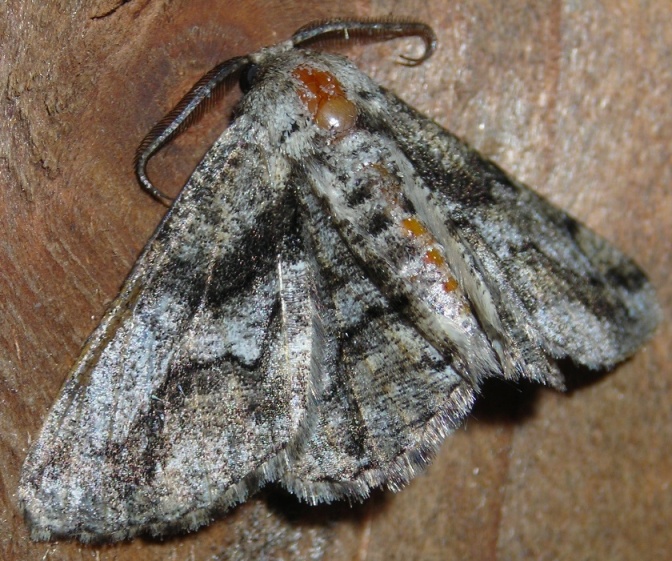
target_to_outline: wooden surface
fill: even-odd
[[[528,2],[460,1],[340,3],[248,2],[221,2],[219,11],[206,1],[11,2],[0,7],[0,110],[0,525],[0,558],[9,561],[41,559],[80,560],[366,559],[371,560],[664,559],[672,548],[672,374],[670,345],[672,224],[672,64],[672,13],[667,0],[646,2]],[[131,172],[134,149],[151,126],[215,63],[288,37],[295,28],[319,16],[407,14],[434,25],[440,41],[439,52],[422,67],[411,69],[394,64],[396,54],[416,47],[411,41],[348,50],[364,70],[499,162],[504,168],[580,218],[638,260],[657,286],[665,317],[655,340],[615,372],[565,395],[533,387],[488,389],[466,427],[448,439],[431,468],[398,495],[380,492],[362,505],[309,508],[276,489],[261,495],[200,532],[160,542],[145,540],[100,547],[68,543],[32,543],[17,508],[15,495],[21,463],[82,344],[113,297],[165,209],[139,190]],[[175,193],[225,123],[232,97],[164,152],[152,172],[162,189]]]

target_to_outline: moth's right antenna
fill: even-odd
[[[333,19],[313,22],[297,30],[292,37],[292,42],[295,47],[304,47],[320,42],[377,41],[385,41],[403,37],[419,37],[425,42],[425,51],[420,57],[416,58],[401,55],[405,65],[416,66],[427,60],[435,52],[437,45],[437,38],[432,28],[425,24],[415,21],[395,19],[369,20],[341,19]]]

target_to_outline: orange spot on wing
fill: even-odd
[[[435,248],[431,248],[426,252],[425,257],[425,261],[432,264],[437,266],[441,266],[445,264],[445,260],[439,250]]]
[[[443,283],[443,288],[445,292],[451,292],[455,290],[459,287],[459,285],[456,279],[452,278],[451,279]]]
[[[410,234],[417,237],[421,236],[427,233],[427,230],[421,222],[415,218],[407,218],[402,220],[402,227]]]

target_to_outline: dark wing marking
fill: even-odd
[[[421,214],[433,216],[439,239],[449,247],[453,238],[469,250],[459,258],[465,260],[464,275],[472,278],[472,297],[477,303],[476,286],[486,286],[491,293],[494,316],[488,304],[477,305],[475,310],[486,329],[494,317],[507,339],[500,343],[512,353],[513,367],[524,376],[562,387],[558,370],[539,351],[553,358],[571,358],[575,363],[595,369],[608,368],[628,357],[650,337],[658,322],[659,313],[654,291],[644,274],[633,261],[581,224],[523,185],[509,178],[497,167],[442,128],[387,92],[382,92],[388,104],[384,113],[369,103],[366,119],[394,139],[411,163],[423,184],[416,192],[407,194]]]
[[[294,210],[277,175],[270,183],[263,133],[241,117],[211,149],[137,263],[121,293],[85,347],[24,467],[19,495],[37,539],[71,535],[82,540],[123,539],[141,532],[164,533],[168,528],[192,529],[210,521],[212,513],[241,501],[262,482],[276,477],[287,461],[285,452],[305,430],[305,417],[314,388],[311,377],[312,314],[302,247],[294,229]]]
[[[314,503],[345,497],[360,499],[368,495],[370,488],[384,484],[395,490],[408,481],[430,461],[445,437],[471,409],[474,398],[472,387],[452,368],[451,357],[444,357],[428,343],[367,276],[355,259],[328,215],[309,191],[301,198],[304,206],[306,241],[317,286],[316,307],[324,318],[325,346],[320,353],[324,385],[312,434],[302,447],[300,456],[291,463],[282,480],[288,489],[309,502]]]

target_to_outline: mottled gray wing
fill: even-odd
[[[119,296],[85,347],[24,466],[19,495],[36,539],[70,535],[82,540],[121,539],[145,532],[160,534],[171,528],[192,529],[210,521],[213,512],[243,500],[264,481],[276,478],[286,462],[286,451],[303,432],[309,394],[313,394],[310,363],[312,334],[311,309],[301,243],[293,229],[295,209],[288,205],[287,190],[267,160],[265,131],[241,116],[208,153],[142,255]]]
[[[415,193],[407,193],[420,215],[442,224],[444,235],[438,238],[449,247],[456,239],[467,251],[453,265],[461,269],[467,287],[486,286],[491,293],[492,305],[476,305],[475,309],[486,329],[494,322],[507,338],[499,342],[512,351],[512,365],[519,375],[561,387],[563,382],[555,364],[549,362],[539,351],[555,359],[566,358],[593,369],[608,368],[628,357],[650,337],[659,319],[658,307],[653,289],[644,274],[633,261],[581,224],[523,185],[508,177],[497,167],[449,133],[386,91],[383,95],[389,103],[383,112],[369,104],[368,120],[393,138],[412,164],[424,186]]]
[[[355,258],[321,204],[308,189],[303,191],[302,202],[306,244],[310,245],[308,265],[315,280],[319,314],[323,319],[323,343],[315,358],[321,366],[322,388],[312,432],[283,476],[282,483],[286,488],[312,504],[342,498],[363,499],[371,488],[385,484],[390,488],[397,489],[410,480],[429,463],[447,434],[461,422],[471,409],[475,396],[473,387],[453,368],[451,356],[444,357],[428,342],[367,275]]]

